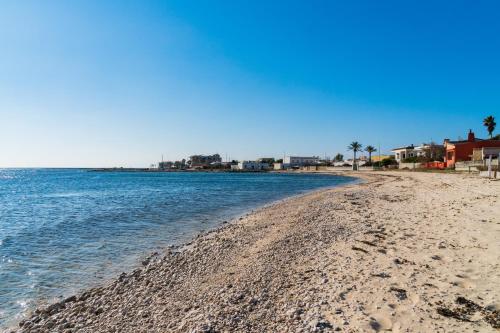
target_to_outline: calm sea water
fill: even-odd
[[[134,267],[140,258],[159,248],[188,240],[196,234],[217,226],[223,221],[275,200],[319,188],[353,182],[352,178],[325,175],[229,173],[163,173],[119,172],[90,172],[85,170],[37,169],[0,169],[0,327],[7,325],[20,318],[27,310],[70,294]]]

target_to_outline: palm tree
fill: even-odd
[[[486,127],[489,134],[490,138],[493,138],[493,133],[495,129],[496,125],[494,117],[490,115],[483,120],[483,125]]]
[[[362,144],[356,141],[354,141],[347,147],[348,149],[353,151],[353,170],[358,169],[355,167],[356,163],[356,153],[362,149]]]
[[[376,152],[377,150],[376,148],[370,145],[368,145],[365,149],[366,153],[367,151],[369,155],[369,161],[371,164],[371,159],[372,153]]]

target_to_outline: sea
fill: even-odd
[[[141,259],[170,245],[178,245],[231,219],[278,200],[310,191],[355,182],[354,178],[321,174],[249,173],[217,172],[100,172],[83,169],[0,169],[0,328],[10,326],[35,308],[74,294],[83,289],[98,285],[122,272],[131,270],[139,265]]]

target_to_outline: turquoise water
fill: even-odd
[[[226,220],[269,202],[322,187],[333,186],[353,182],[353,178],[325,175],[254,173],[158,173],[136,172],[93,172],[71,169],[0,169],[0,327],[19,319],[27,310],[70,294],[134,267],[140,258],[162,247],[186,241],[196,234],[214,227]]]

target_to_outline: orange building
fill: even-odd
[[[472,160],[473,150],[476,148],[496,147],[500,147],[500,140],[486,139],[481,139],[475,138],[474,134],[470,129],[467,140],[455,141],[450,141],[449,139],[445,139],[444,143],[445,151],[445,159],[446,167],[454,167],[456,162],[464,161],[468,161]]]

